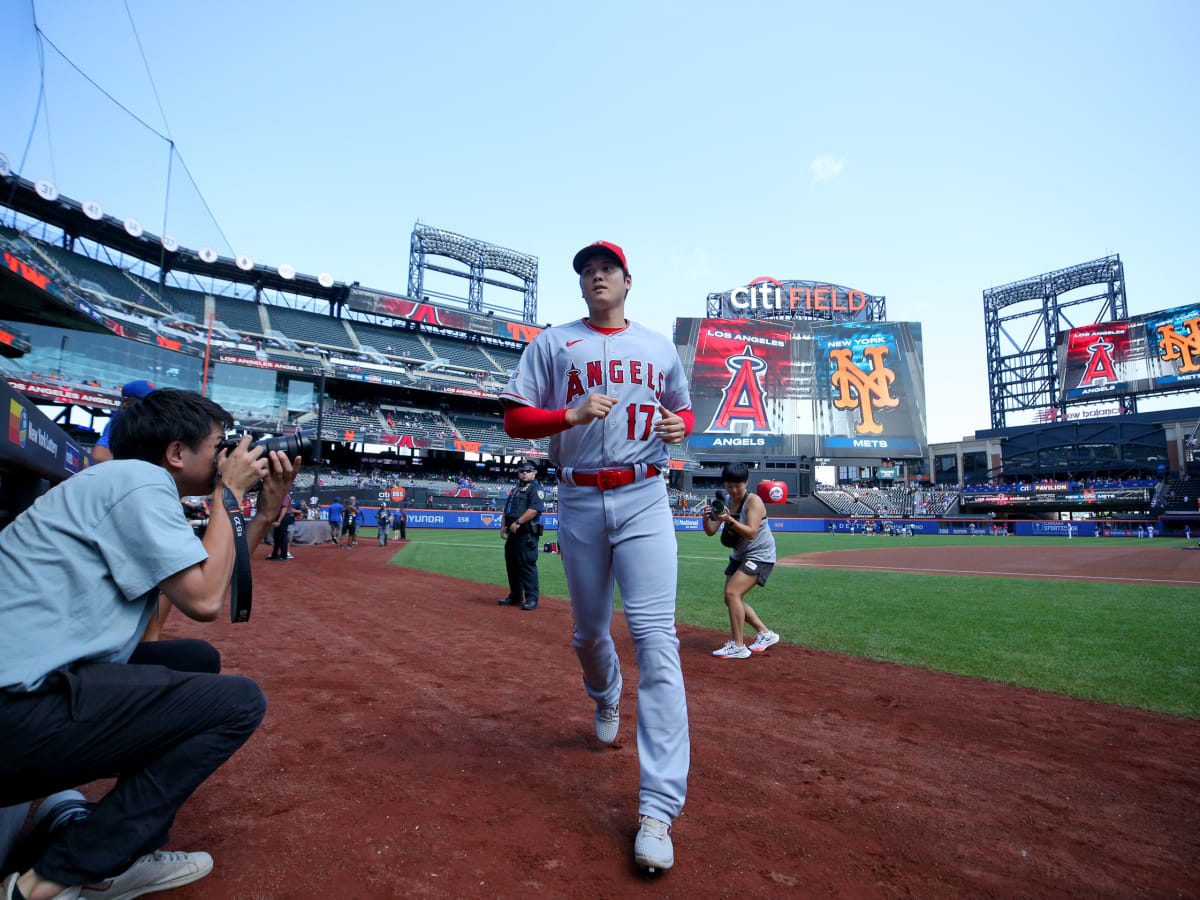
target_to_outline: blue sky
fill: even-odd
[[[46,99],[21,174],[54,179],[62,193],[163,228],[189,247],[204,244],[382,289],[405,289],[410,231],[417,220],[539,256],[539,318],[557,324],[584,311],[569,258],[582,244],[604,237],[626,247],[634,282],[627,313],[668,334],[675,316],[703,316],[705,296],[761,276],[828,281],[887,296],[889,318],[923,323],[930,441],[954,440],[990,425],[981,291],[986,288],[1119,251],[1125,264],[1130,315],[1199,300],[1188,261],[1197,251],[1200,4],[1189,3],[846,4],[611,3],[587,10],[568,4],[227,2],[187,4],[127,0],[166,116],[160,112],[122,0],[6,1],[0,41],[0,69],[7,109],[0,119],[0,150],[18,167],[34,122],[40,69],[33,22],[85,72],[155,129],[172,137],[199,190],[174,170],[167,198],[168,145],[108,102],[46,46]]]

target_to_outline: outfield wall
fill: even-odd
[[[1102,520],[1069,522],[1057,520],[981,520],[891,519],[881,517],[878,521],[884,526],[908,527],[915,534],[944,534],[990,536],[1000,536],[1005,533],[1023,536],[1044,536],[1067,537],[1068,524],[1073,528],[1072,537],[1096,537],[1098,528],[1103,530],[1102,536],[1137,537],[1139,525],[1153,524],[1158,535],[1163,535],[1161,523],[1141,520]],[[409,509],[407,524],[408,528],[453,529],[500,529],[503,519],[502,512],[455,511]],[[866,533],[867,525],[877,520],[812,518],[802,519],[776,519],[767,517],[773,533]],[[700,516],[675,516],[675,530],[679,532],[694,532],[703,530]],[[550,531],[558,530],[557,514],[547,513],[542,518],[544,529]],[[373,526],[376,507],[362,507],[367,528]]]

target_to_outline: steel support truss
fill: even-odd
[[[521,314],[523,321],[535,324],[537,320],[537,257],[444,230],[416,223],[411,236],[408,287],[408,296],[418,299],[426,297],[425,272],[434,272],[468,280],[467,310],[484,313],[483,290],[485,284],[521,293],[523,298]],[[468,267],[466,272],[430,262],[429,257],[451,259]],[[504,273],[519,279],[520,285],[487,277],[488,270]],[[460,301],[464,298],[439,294],[437,298]],[[495,307],[505,312],[516,311]]]
[[[1124,272],[1119,255],[1113,255],[983,291],[991,418],[992,428],[1005,428],[1007,413],[1057,408],[1065,417],[1065,403],[1059,393],[1056,339],[1058,331],[1127,318]],[[1119,399],[1122,414],[1137,412],[1136,397],[1129,395]],[[1090,287],[1085,296],[1064,296]]]

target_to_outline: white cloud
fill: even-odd
[[[830,153],[814,158],[811,163],[812,179],[812,184],[830,182],[841,174],[845,164],[845,157],[835,157]]]

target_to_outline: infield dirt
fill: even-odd
[[[245,747],[196,792],[177,818],[170,847],[212,852],[216,868],[208,878],[170,894],[177,898],[326,897],[657,896],[1004,897],[1199,897],[1200,889],[1200,723],[783,644],[748,660],[721,661],[709,655],[723,635],[687,626],[680,629],[691,725],[692,765],[687,807],[675,826],[676,868],[660,877],[643,876],[630,862],[637,806],[636,669],[623,618],[613,623],[626,681],[620,738],[611,748],[598,745],[572,646],[568,603],[546,598],[537,612],[497,607],[498,588],[385,565],[394,550],[361,545],[353,551],[299,547],[292,562],[256,563],[254,616],[247,625],[201,625],[173,617],[164,637],[203,636],[223,650],[225,671],[255,677],[271,702],[264,724]]]

